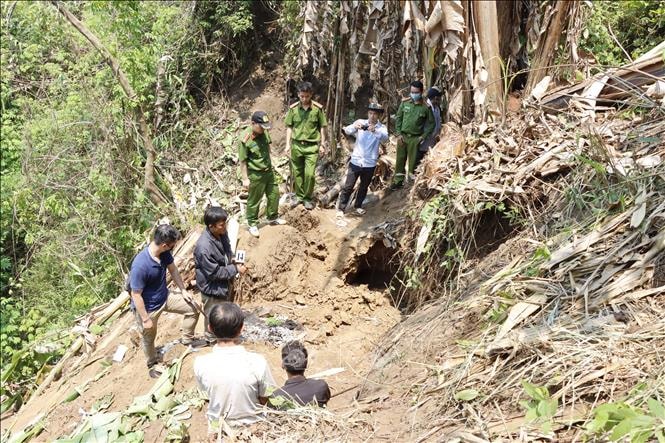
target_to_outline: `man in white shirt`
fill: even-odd
[[[378,160],[381,143],[388,140],[388,129],[378,120],[385,110],[377,103],[371,103],[368,108],[368,119],[359,119],[342,129],[349,136],[355,135],[356,139],[347,171],[345,183],[340,193],[337,205],[337,216],[342,217],[356,182],[360,177],[360,182],[354,204],[356,215],[363,215],[366,211],[361,207],[366,195]]]
[[[213,307],[209,315],[209,330],[219,339],[209,354],[197,357],[194,362],[194,372],[199,387],[208,394],[209,404],[207,413],[210,438],[220,431],[220,421],[224,420],[229,426],[242,426],[261,420],[261,409],[266,403],[270,393],[276,386],[267,362],[262,355],[247,351],[238,343],[244,322],[244,314],[236,303],[224,302]]]

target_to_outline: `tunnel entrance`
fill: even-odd
[[[352,285],[367,285],[370,290],[384,290],[390,288],[391,282],[397,271],[397,264],[392,261],[397,250],[385,246],[383,241],[376,241],[365,254],[358,255],[354,264],[350,271],[346,274],[345,283]]]

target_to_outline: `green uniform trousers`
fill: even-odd
[[[319,147],[318,143],[305,143],[296,140],[292,140],[291,145],[291,165],[296,197],[300,200],[307,201],[311,201],[315,184],[315,171],[318,158]]]
[[[396,165],[395,174],[393,180],[393,184],[399,185],[403,184],[405,177],[405,168],[408,158],[408,174],[413,174],[416,166],[416,159],[418,151],[418,147],[421,136],[402,135],[403,141],[398,143],[396,154]]]
[[[253,171],[248,171],[248,178],[250,182],[248,192],[246,215],[247,221],[249,226],[256,226],[258,222],[259,207],[263,196],[265,195],[267,199],[266,214],[268,220],[275,220],[278,216],[279,194],[279,189],[274,172],[272,170],[263,172]]]

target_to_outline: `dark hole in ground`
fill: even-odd
[[[475,237],[475,245],[469,252],[467,259],[481,259],[494,251],[513,234],[519,230],[517,226],[513,225],[513,221],[505,213],[495,209],[484,211],[479,221]]]
[[[376,290],[383,290],[390,287],[390,283],[398,270],[392,259],[395,254],[395,250],[385,246],[382,241],[376,241],[366,253],[357,257],[354,269],[347,273],[345,280],[347,284],[354,285],[367,285],[369,289]]]

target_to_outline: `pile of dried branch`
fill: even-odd
[[[225,428],[222,437],[222,441],[228,440],[238,442],[285,442],[320,441],[364,441],[376,431],[364,411],[368,405],[357,405],[358,407],[350,408],[345,412],[333,413],[324,408],[302,407],[286,411],[268,410],[267,420],[242,429],[235,429]]]
[[[522,113],[508,126],[448,128],[447,143],[439,144],[425,164],[411,196],[429,197],[407,233],[411,269],[425,266],[419,286],[411,284],[410,294],[416,294],[416,304],[433,295],[437,300],[396,327],[379,351],[379,366],[386,373],[412,373],[417,381],[403,395],[413,402],[414,429],[424,440],[434,435],[450,435],[463,429],[474,429],[474,434],[490,441],[501,435],[544,436],[557,439],[581,437],[599,404],[625,400],[630,407],[647,409],[647,399],[662,404],[665,397],[665,359],[660,351],[665,345],[665,221],[665,117],[659,109],[632,121],[605,114],[595,123],[580,124],[582,115],[571,113],[548,116],[535,112]],[[474,242],[495,222],[483,216],[500,206],[518,208],[524,220],[501,246],[472,259],[480,246]],[[462,258],[454,271],[438,272],[453,247],[462,249]]]

